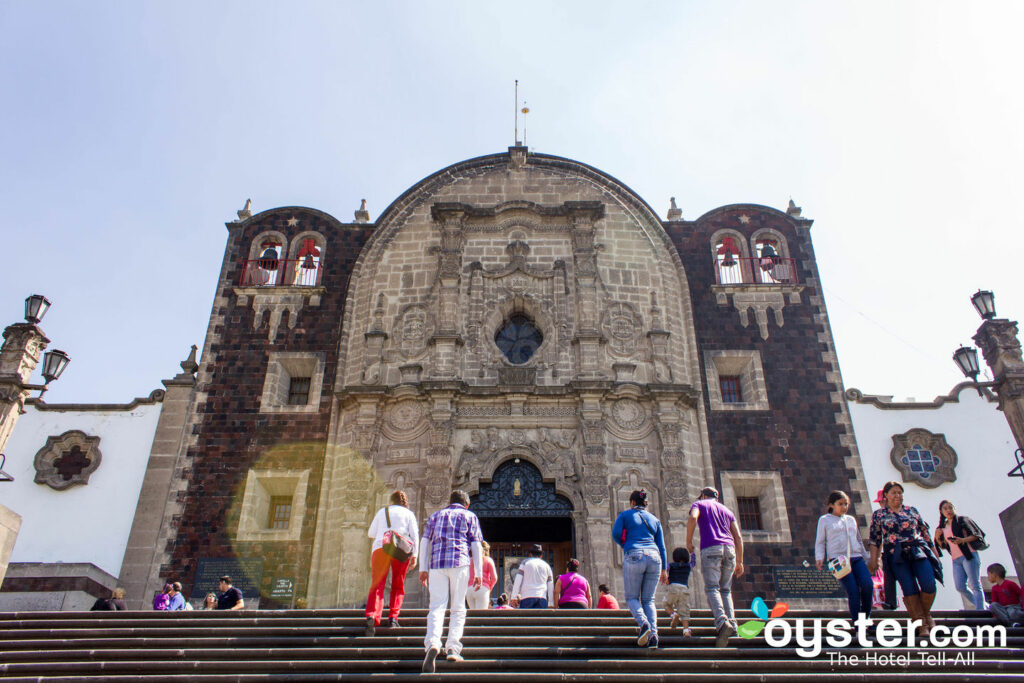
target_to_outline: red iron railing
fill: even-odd
[[[736,257],[724,258],[720,256],[716,261],[715,266],[717,282],[724,285],[739,284],[795,284],[799,283],[796,260],[777,256],[756,258],[740,258]]]
[[[239,286],[252,287],[295,286],[306,287],[311,287],[319,285],[321,276],[321,265],[318,259],[271,259],[263,258],[243,261]]]

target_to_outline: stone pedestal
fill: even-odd
[[[1024,577],[1024,497],[999,514],[1007,543],[1016,572],[1017,578]]]
[[[21,516],[4,506],[0,504],[0,584],[2,584],[22,521]]]

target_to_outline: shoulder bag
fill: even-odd
[[[850,555],[852,550],[852,547],[845,517],[842,521],[843,530],[846,536],[847,542],[847,554],[836,557],[829,560],[827,565],[828,569],[837,580],[841,579],[850,573],[851,569]]]
[[[389,506],[385,506],[384,510],[388,529],[386,530],[382,538],[383,542],[382,547],[383,552],[399,562],[404,562],[410,559],[414,553],[413,544],[411,540],[391,528],[389,512]]]

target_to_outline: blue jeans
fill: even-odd
[[[650,626],[652,636],[657,637],[657,617],[655,603],[655,592],[660,578],[661,566],[661,558],[658,550],[632,550],[624,556],[623,564],[624,591],[627,604],[638,626],[642,628],[645,623]]]
[[[522,598],[519,607],[521,609],[544,609],[548,607],[548,602],[546,598],[540,598],[532,597],[530,598]]]
[[[716,630],[720,630],[727,622],[736,628],[733,603],[731,596],[731,585],[735,568],[736,557],[734,545],[714,545],[700,550],[700,564],[704,582],[705,591],[715,622]]]
[[[893,554],[888,554],[886,560],[888,567],[898,582],[905,597],[917,595],[921,593],[936,593],[936,584],[934,571],[930,561],[926,558],[917,559],[912,561],[904,560],[895,563]]]
[[[847,592],[849,609],[852,619],[856,620],[858,614],[862,612],[866,616],[870,616],[873,600],[873,581],[863,557],[858,556],[850,559],[851,565],[851,571],[839,581]]]
[[[953,574],[956,590],[960,593],[979,610],[987,610],[984,594],[980,581],[981,560],[978,552],[974,552],[971,561],[962,556],[953,560]]]

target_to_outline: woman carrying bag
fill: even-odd
[[[832,492],[827,501],[828,513],[819,517],[815,543],[816,567],[821,571],[827,559],[829,569],[847,592],[851,619],[856,620],[859,613],[869,617],[872,609],[874,584],[865,559],[867,554],[855,518],[846,514],[850,501],[846,493],[838,490]]]
[[[374,539],[371,555],[371,583],[365,610],[366,621],[365,636],[375,636],[375,628],[380,625],[383,608],[383,595],[388,574],[391,573],[391,585],[388,626],[394,628],[400,626],[398,618],[405,592],[404,587],[406,573],[416,566],[416,554],[419,543],[418,523],[414,514],[408,507],[408,500],[405,493],[399,490],[391,494],[390,503],[377,512],[368,530],[368,536]]]
[[[952,560],[954,583],[958,592],[978,610],[988,610],[980,578],[981,563],[980,551],[988,548],[984,533],[970,517],[956,515],[956,508],[949,500],[943,500],[940,504],[940,521],[935,533],[935,540],[939,557],[944,549],[951,554]]]

